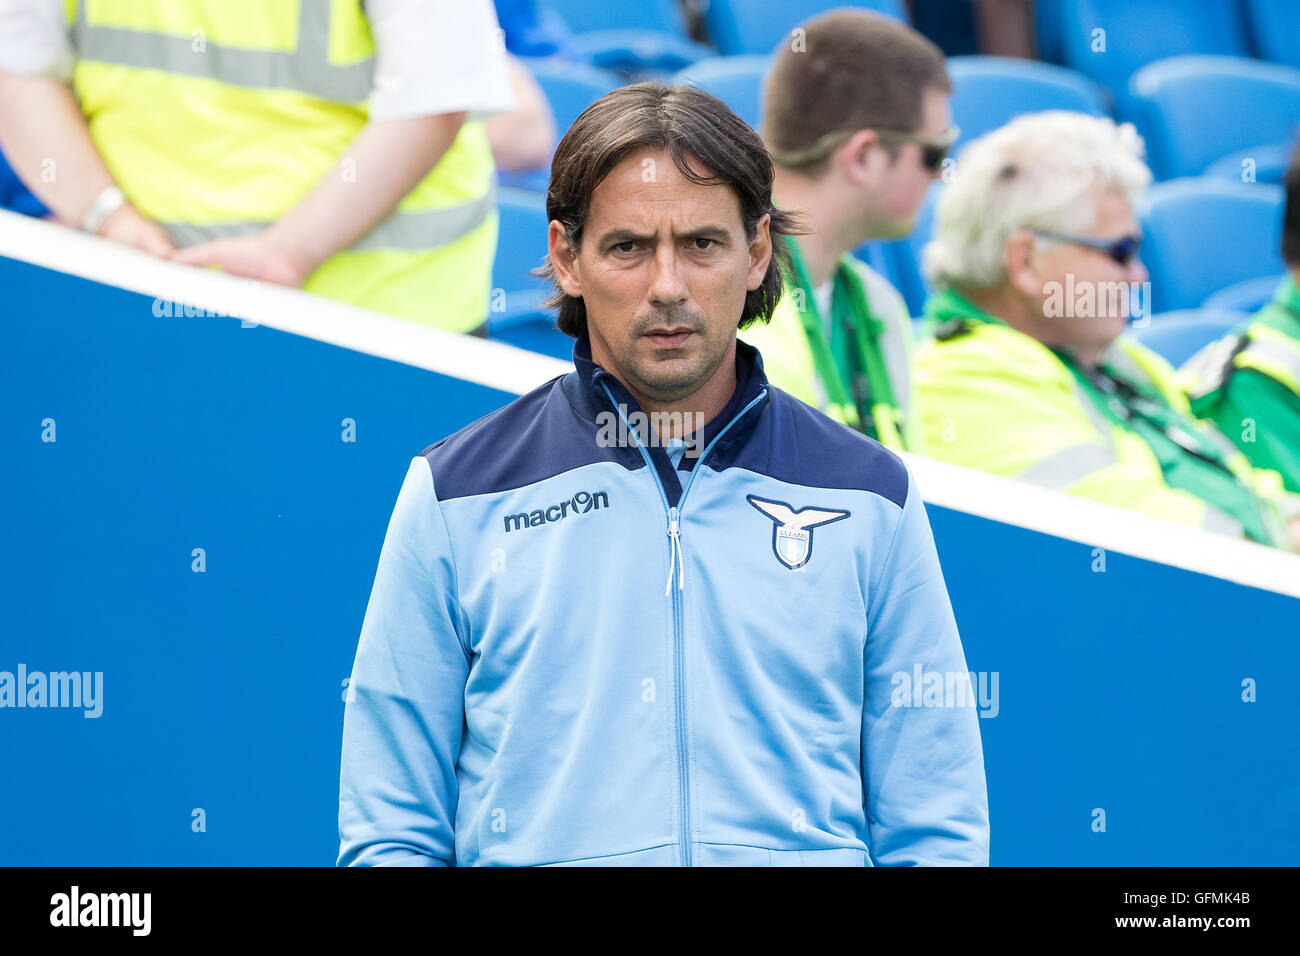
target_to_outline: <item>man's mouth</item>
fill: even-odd
[[[686,327],[674,327],[665,329],[655,329],[646,333],[646,337],[659,348],[680,348],[695,331]]]

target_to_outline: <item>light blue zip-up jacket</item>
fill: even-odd
[[[738,387],[727,408],[703,430],[702,454],[686,453],[675,466],[663,449],[639,441],[635,402],[614,376],[592,363],[586,337],[575,345],[575,369],[435,444],[412,461],[389,525],[358,646],[345,707],[340,794],[340,865],[797,865],[988,864],[989,831],[985,774],[977,715],[965,660],[923,504],[902,462],[888,450],[767,384],[756,350],[738,343]],[[925,706],[901,688],[917,674],[935,674],[966,696]],[[610,422],[625,415],[624,443]]]

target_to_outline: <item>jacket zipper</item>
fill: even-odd
[[[680,564],[674,565],[674,557],[681,562],[679,509],[671,506],[668,510],[668,525],[671,544],[668,588],[671,592],[674,641],[674,692],[679,794],[680,848],[681,866],[692,866],[691,841],[689,756],[686,735],[685,672],[684,655],[684,613],[682,595],[685,579],[679,572],[677,589],[672,588],[674,567],[680,568]]]
[[[636,430],[631,427],[607,386],[602,383],[602,389],[626,426],[653,477],[667,513],[667,533],[670,544],[670,564],[665,596],[671,594],[673,620],[675,713],[678,774],[680,865],[692,867],[691,840],[689,755],[686,731],[684,652],[684,613],[682,593],[684,589],[684,560],[681,547],[681,509],[696,476],[716,443],[751,409],[767,396],[766,386],[715,435],[691,470],[676,506],[669,506],[663,484]],[[672,586],[675,577],[678,585],[675,590]]]

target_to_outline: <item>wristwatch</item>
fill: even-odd
[[[81,225],[82,230],[96,235],[106,219],[114,212],[126,204],[127,200],[122,191],[115,185],[110,185],[100,192],[91,203],[84,216]]]

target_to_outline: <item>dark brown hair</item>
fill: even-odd
[[[784,274],[790,269],[789,253],[781,237],[799,231],[797,218],[772,206],[773,164],[758,134],[717,98],[692,86],[667,87],[657,82],[644,82],[616,89],[593,103],[577,119],[560,142],[553,158],[547,198],[547,220],[557,220],[564,226],[570,250],[579,251],[594,190],[625,157],[642,148],[667,149],[683,177],[698,184],[731,186],[739,200],[746,239],[753,242],[760,218],[769,213],[773,255],[761,286],[747,294],[738,328],[769,320],[782,292]],[[544,305],[558,309],[557,327],[574,338],[586,331],[586,303],[563,292],[550,258],[535,274],[552,282],[554,288]]]
[[[828,164],[829,152],[804,162],[783,162],[783,154],[798,155],[831,134],[873,128],[913,133],[922,123],[923,94],[929,87],[948,94],[952,89],[943,54],[935,44],[905,24],[859,9],[838,9],[807,20],[778,51],[765,83],[763,137],[777,162],[811,177],[821,176]]]

